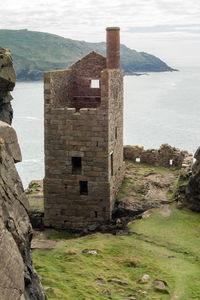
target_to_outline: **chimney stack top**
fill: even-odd
[[[120,28],[118,27],[107,27],[106,30],[107,34],[106,45],[106,62],[107,68],[112,69],[119,69],[120,67]]]
[[[116,31],[120,30],[120,27],[107,27],[106,30],[109,31]]]

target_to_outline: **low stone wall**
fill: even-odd
[[[188,153],[187,151],[182,151],[177,148],[171,146],[167,144],[163,144],[159,149],[149,149],[145,150],[144,147],[138,146],[124,146],[124,158],[127,159],[132,160],[139,163],[146,163],[158,166],[170,167],[173,166],[181,168],[183,167],[186,168],[191,168],[193,163],[193,155]]]

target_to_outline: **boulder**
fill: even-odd
[[[185,196],[188,207],[195,211],[200,212],[200,146],[195,153],[194,157],[196,160],[192,168],[192,173],[189,179],[188,185],[185,188]]]
[[[15,163],[19,162],[22,160],[21,151],[18,142],[17,136],[15,131],[11,126],[4,122],[0,121],[0,139],[1,137],[4,141],[5,146],[6,150],[11,157],[13,158]]]
[[[155,282],[153,283],[154,287],[155,290],[160,292],[163,293],[169,294],[169,291],[168,286],[166,282],[162,280],[157,279],[153,281]]]

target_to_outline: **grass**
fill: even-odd
[[[123,181],[123,182],[122,186],[121,186],[117,196],[117,200],[118,202],[121,198],[125,197],[128,192],[129,191],[131,190],[133,185],[133,181],[130,178],[126,177],[125,177]]]
[[[200,234],[199,215],[187,210],[178,210],[173,206],[171,216],[167,218],[162,216],[157,208],[150,218],[140,220],[129,224],[131,235],[122,235],[114,236],[110,234],[102,234],[98,233],[82,237],[75,238],[62,234],[56,236],[57,242],[55,249],[51,250],[35,250],[33,253],[35,267],[42,279],[42,285],[52,287],[47,294],[49,300],[54,299],[62,300],[73,299],[122,299],[126,296],[131,295],[136,295],[138,300],[143,298],[137,290],[139,289],[149,292],[145,299],[178,299],[184,300],[193,299],[200,299],[200,288],[199,284],[200,270],[199,252],[200,244]],[[162,294],[154,290],[153,285],[153,280],[157,279],[166,280],[169,288],[170,294]],[[136,281],[144,274],[150,275],[150,283],[141,285]],[[99,255],[82,254],[83,249],[99,249]],[[121,285],[116,283],[114,279],[118,279],[122,281],[127,281],[128,285]],[[99,285],[94,281],[98,279],[104,281],[106,285]],[[106,296],[102,293],[107,289],[111,294]]]
[[[200,288],[198,284],[197,279],[200,274],[200,261],[199,257],[200,239],[200,228],[199,221],[200,217],[199,214],[192,212],[186,209],[182,210],[178,210],[172,205],[172,212],[170,217],[166,218],[161,215],[156,209],[152,217],[147,220],[143,219],[129,225],[130,231],[134,233],[136,239],[140,242],[145,242],[150,251],[152,251],[152,247],[157,249],[157,257],[156,259],[160,266],[165,265],[168,277],[173,275],[174,279],[174,294],[182,290],[182,295],[179,299],[200,299]],[[168,260],[168,256],[174,257]]]
[[[44,202],[40,199],[36,199],[32,198],[31,200],[29,197],[29,202],[30,210],[33,211],[37,211],[44,212]]]
[[[133,174],[138,175],[147,175],[150,173],[157,173],[162,175],[169,174],[178,174],[180,169],[179,169],[175,167],[167,168],[165,167],[152,165],[144,163],[133,163],[132,161],[126,160],[127,169],[128,168],[130,168],[131,169]]]
[[[36,182],[31,183],[33,184],[29,184],[29,188],[26,191],[26,195],[27,193],[30,209],[32,211],[37,211],[44,212],[44,203],[42,191],[42,188],[40,184]]]

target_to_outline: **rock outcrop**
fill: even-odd
[[[191,209],[195,211],[200,212],[200,147],[199,147],[196,152],[194,156],[194,157],[196,160],[192,168],[192,173],[189,180],[188,184],[185,189],[185,197],[187,204]]]
[[[16,80],[16,76],[15,71],[13,67],[12,58],[8,49],[5,49],[0,46],[0,120],[1,120],[9,124],[11,124],[13,115],[13,112],[11,104],[12,97],[10,93],[13,89],[15,85]]]
[[[37,274],[33,267],[30,246],[32,235],[32,229],[27,211],[28,211],[28,202],[20,179],[14,164],[21,161],[21,153],[15,130],[10,126],[13,114],[10,102],[12,98],[10,94],[15,85],[16,77],[12,63],[12,59],[9,51],[0,47],[0,136],[0,300],[44,300],[45,296]]]
[[[33,267],[30,246],[32,235],[32,229],[27,211],[28,209],[28,204],[21,181],[16,170],[14,162],[19,161],[21,157],[20,149],[17,140],[16,134],[13,128],[7,124],[0,122],[0,267],[0,300],[41,300],[45,299],[41,285],[38,276]]]
[[[120,218],[123,223],[129,222],[135,218],[140,217],[145,212],[153,208],[159,207],[163,205],[166,205],[174,201],[173,194],[173,186],[177,180],[179,176],[179,170],[172,172],[170,168],[156,168],[151,165],[144,165],[130,161],[126,161],[126,169],[125,176],[124,185],[119,193],[113,213],[113,219],[117,219]]]

